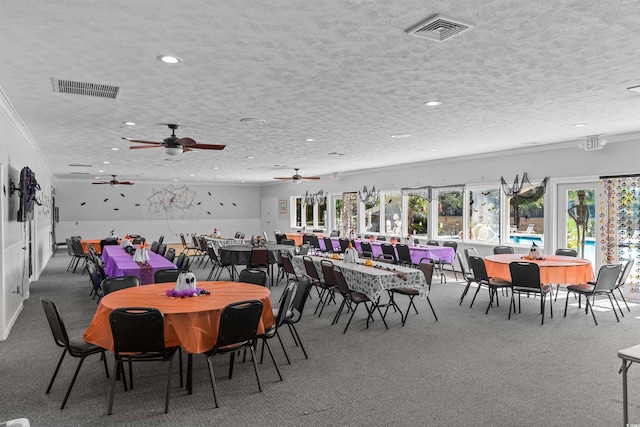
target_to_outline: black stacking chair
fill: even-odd
[[[179,275],[181,271],[177,269],[163,269],[157,270],[154,274],[154,283],[176,282]]]
[[[387,255],[393,259],[393,264],[397,263],[397,260],[395,251],[394,246],[390,243],[386,242],[382,242],[380,248],[381,246],[382,253],[383,255]],[[387,258],[389,257],[384,257]]]
[[[409,296],[409,304],[404,315],[401,312],[402,326],[404,326],[408,317],[408,314],[412,306],[416,314],[419,314],[413,300],[417,296],[419,295],[419,290],[412,288],[399,287],[389,289],[390,303],[387,307],[391,306],[398,307],[395,301],[395,294]],[[431,289],[431,285],[434,268],[434,264],[429,262],[420,262],[417,267],[424,274],[429,290]],[[436,321],[438,321],[438,319],[428,295],[427,297],[427,301],[431,309]]]
[[[490,295],[490,301],[485,312],[486,315],[492,306],[495,297],[496,305],[499,306],[497,291],[497,289],[502,289],[511,287],[511,283],[503,280],[489,278],[484,261],[484,259],[476,256],[470,256],[471,266],[473,270],[474,276],[478,284],[478,287],[471,304],[472,307],[479,290],[482,286],[486,286],[488,288]]]
[[[158,244],[162,244],[164,240],[164,236],[162,235],[161,235],[158,240]]]
[[[240,272],[238,280],[240,282],[248,283],[262,286],[267,287],[268,278],[267,274],[264,270],[260,270],[247,268]]]
[[[493,249],[493,253],[496,254],[514,254],[514,248],[510,246],[495,246]]]
[[[87,258],[82,247],[81,240],[71,239],[71,241],[73,252],[73,273],[75,273],[78,266],[81,260],[83,261],[83,273],[87,260]]]
[[[204,353],[207,359],[216,409],[219,407],[213,366],[211,358],[217,354],[223,354],[230,353],[230,360],[228,378],[232,379],[233,368],[236,352],[244,348],[250,351],[255,372],[258,384],[259,391],[262,392],[261,383],[254,349],[256,342],[256,338],[258,327],[263,309],[263,305],[261,301],[256,300],[233,303],[224,308],[221,314],[219,327],[216,344],[209,350]]]
[[[331,230],[330,237],[339,237],[340,235],[340,231],[338,230],[333,230],[332,232]]]
[[[276,233],[275,236],[276,242],[277,244],[281,244],[282,240],[285,239],[286,239],[286,234],[282,234]]]
[[[364,240],[360,242],[360,246],[362,251],[362,256],[365,257],[369,258],[373,258],[373,252],[371,244],[369,241],[364,241]]]
[[[370,299],[367,295],[350,289],[345,279],[341,269],[337,266],[333,266],[333,275],[337,288],[343,297],[343,300],[333,320],[332,324],[336,324],[338,321],[345,306],[352,312],[343,332],[344,334],[348,328],[352,319],[360,304],[364,305],[367,312],[366,328],[368,328],[370,320],[373,320],[373,311],[377,308],[387,330],[388,328],[384,316],[375,302]]]
[[[324,237],[323,239],[325,246],[325,252],[329,253],[333,253],[337,252],[333,246],[333,242],[330,237]]]
[[[628,311],[630,312],[630,309],[627,303],[623,293],[622,288],[625,284],[634,265],[634,261],[630,259],[625,263],[615,287],[618,291]],[[621,314],[624,315],[621,310]]]
[[[157,241],[153,241],[155,242],[152,242],[150,249],[152,252],[157,253],[159,247],[159,243]]]
[[[524,292],[528,296],[531,294],[536,294],[540,296],[540,309],[542,316],[541,324],[544,324],[544,319],[546,300],[546,296],[551,292],[551,285],[540,283],[540,270],[538,264],[529,262],[517,261],[519,262],[511,262],[509,266],[510,269],[512,289],[510,307],[508,319],[510,319],[512,307],[515,314],[515,294],[518,294],[518,312],[521,312],[521,296]],[[553,306],[550,296],[550,315],[553,319]]]
[[[158,248],[156,253],[161,256],[164,257],[166,253],[167,248],[165,244],[159,244]]]
[[[345,253],[348,248],[349,244],[349,240],[345,238],[339,238],[338,240],[340,248],[340,251],[341,253]]]
[[[282,246],[283,245],[295,246],[295,240],[291,239],[283,239],[281,242]]]
[[[103,295],[108,295],[109,293],[128,288],[140,286],[140,281],[139,277],[132,275],[126,276],[112,276],[104,279],[101,284]]]
[[[398,260],[397,260],[399,264],[411,267],[415,265],[414,264],[411,258],[410,248],[407,244],[397,243],[395,246],[398,256]]]
[[[288,327],[297,347],[299,345],[306,359],[308,359],[308,356],[299,335],[295,325],[301,320],[306,303],[309,298],[310,291],[313,284],[311,278],[304,274],[298,281],[297,291],[296,291],[291,305],[291,309],[287,312],[284,322]]]
[[[85,358],[93,354],[101,353],[105,369],[106,377],[109,378],[109,374],[104,349],[86,342],[81,337],[73,338],[69,338],[62,318],[55,303],[47,298],[41,297],[41,301],[56,345],[64,349],[45,393],[49,394],[64,358],[67,353],[71,356],[80,359],[70,384],[61,405],[60,410],[64,409],[69,396],[78,374]]]
[[[284,323],[286,316],[289,310],[292,300],[297,288],[297,283],[292,281],[287,286],[283,292],[280,306],[276,313],[274,313],[275,320],[275,324],[269,328],[267,328],[263,334],[257,336],[258,339],[262,339],[262,345],[260,363],[263,362],[265,345],[266,346],[279,377],[282,382],[283,379],[280,370],[268,341],[276,336],[280,340],[288,365],[290,361],[285,349],[279,336],[279,330]]]
[[[568,294],[575,293],[580,296],[584,295],[586,300],[585,315],[590,310],[596,326],[598,324],[592,307],[595,302],[596,295],[606,295],[609,299],[612,309],[617,320],[619,323],[619,318],[613,304],[618,305],[618,310],[621,311],[616,299],[612,295],[616,287],[622,268],[622,264],[610,264],[606,265],[602,265],[600,269],[596,280],[593,284],[589,283],[585,284],[572,284],[567,287]],[[566,317],[568,302],[568,297],[565,303],[565,311],[564,316]],[[588,300],[593,297],[593,304]]]
[[[461,305],[465,296],[466,296],[471,285],[471,283],[477,283],[473,274],[468,268],[463,260],[463,258],[460,252],[456,252],[456,256],[461,267],[462,274],[466,282],[465,287],[461,296],[459,305]]]
[[[165,254],[165,258],[170,261],[173,262],[175,258],[175,250],[174,248],[169,248],[166,252]]]
[[[129,308],[119,308],[112,311],[109,316],[114,344],[114,371],[124,373],[123,363],[128,362],[129,366],[130,388],[133,388],[132,377],[132,363],[145,362],[169,362],[164,412],[167,413],[169,408],[171,373],[173,358],[179,347],[165,347],[164,328],[164,316],[160,311],[154,308],[131,307]],[[112,379],[108,410],[108,415],[112,413],[116,376],[115,374]]]
[[[555,255],[573,257],[577,257],[577,251],[573,249],[565,248],[560,248],[555,250]],[[559,290],[560,284],[556,284],[556,289],[554,301],[557,301],[557,298]]]
[[[102,239],[100,242],[101,253],[103,252],[104,246],[111,245],[119,245],[118,240],[119,239],[113,238],[105,238],[107,239]]]
[[[386,237],[383,235],[378,235],[376,238],[376,240],[381,241],[386,241]]]
[[[213,246],[207,244],[207,253],[212,264],[212,268],[207,278],[207,282],[213,278],[214,280],[218,280],[222,272],[223,268],[222,264]],[[229,271],[231,275],[231,270],[229,270]]]
[[[92,286],[92,290],[90,294],[92,297],[92,299],[98,298],[97,302],[99,302],[103,295],[103,292],[101,284],[103,279],[101,277],[96,266],[93,261],[87,261],[87,267],[88,273]]]
[[[175,264],[177,269],[182,270],[185,262],[188,258],[186,254],[184,252],[180,254],[176,260]]]

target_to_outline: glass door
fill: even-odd
[[[596,266],[596,242],[595,238],[597,183],[558,184],[558,221],[557,248],[567,248],[576,250],[579,257],[590,260],[592,265]]]

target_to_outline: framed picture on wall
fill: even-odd
[[[287,201],[285,200],[279,200],[279,214],[287,214]]]

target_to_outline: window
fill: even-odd
[[[339,230],[341,235],[344,236],[348,235],[350,229],[357,229],[358,196],[356,192],[351,193],[343,193],[340,198],[332,199],[335,200],[334,211],[334,221],[333,230]]]
[[[449,239],[454,238],[458,238],[462,228],[462,223],[463,201],[462,191],[458,190],[439,190],[437,199],[438,203],[438,224],[437,237],[445,237]]]
[[[542,246],[542,237],[544,233],[544,194],[540,194],[532,198],[527,198],[525,193],[524,197],[518,196],[511,197],[509,201],[509,239],[510,243],[523,244],[530,244],[534,241],[537,245]]]
[[[400,192],[394,192],[392,193],[384,193],[381,195],[382,201],[385,229],[384,233],[387,234],[400,235],[402,232],[402,196]]]
[[[374,205],[364,205],[364,232],[380,233],[380,222],[381,218],[380,205],[380,196]]]
[[[407,213],[406,220],[408,227],[407,226],[408,233],[418,235],[427,235],[428,227],[427,229],[429,212],[429,202],[425,195],[415,194],[409,194],[407,197]]]
[[[326,205],[311,204],[307,204],[303,202],[301,197],[293,197],[291,200],[291,204],[294,208],[291,213],[291,226],[294,228],[301,228],[304,226],[309,229],[325,228],[327,216]]]
[[[500,207],[500,203],[501,189],[475,189],[469,191],[469,211],[468,215],[469,223],[469,241],[499,244],[500,240],[500,218],[501,214]]]

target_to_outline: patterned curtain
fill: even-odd
[[[600,244],[603,264],[612,263],[624,263],[631,258],[635,263],[623,292],[629,297],[636,300],[640,299],[640,174],[631,176],[600,177],[598,194],[599,204]]]

